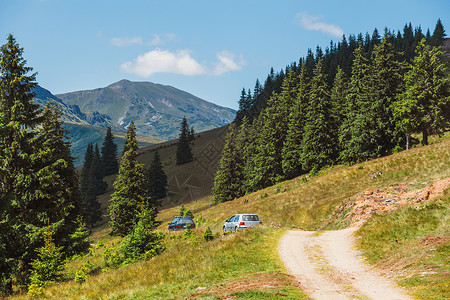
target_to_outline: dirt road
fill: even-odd
[[[290,231],[282,237],[279,247],[280,256],[289,270],[297,279],[304,292],[314,299],[377,299],[384,300],[411,299],[404,291],[378,274],[362,261],[361,257],[353,247],[353,237],[354,227],[344,230],[319,232],[303,231]]]

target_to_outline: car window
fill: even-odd
[[[229,220],[229,222],[234,222],[235,216],[232,216]]]
[[[256,215],[247,215],[243,216],[243,221],[259,221],[259,217]]]

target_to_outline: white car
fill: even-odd
[[[256,226],[262,224],[262,222],[260,218],[257,214],[236,214],[231,217],[227,220],[225,222],[223,226],[223,231],[225,232],[230,231],[235,232],[239,229],[244,229],[250,227]]]

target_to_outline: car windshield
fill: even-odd
[[[244,215],[242,218],[243,221],[259,221],[259,217],[256,215]]]

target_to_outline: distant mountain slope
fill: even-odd
[[[63,127],[70,132],[68,136],[72,145],[71,154],[75,159],[75,166],[82,165],[86,148],[89,143],[97,144],[101,148],[107,127],[110,126],[113,128],[113,134],[115,137],[115,142],[118,146],[119,155],[122,150],[125,142],[125,130],[121,127],[112,123],[111,118],[107,115],[102,114],[96,111],[92,111],[83,113],[77,105],[67,105],[60,99],[47,90],[38,85],[33,91],[36,95],[33,101],[43,107],[48,103],[58,105],[62,112],[61,120],[64,122]],[[137,135],[139,146],[142,147],[162,142],[165,140]]]
[[[184,91],[168,86],[147,82],[134,82],[123,80],[105,87],[93,90],[72,92],[56,95],[66,104],[78,106],[82,112],[96,111],[111,117],[112,124],[126,128],[132,119],[137,127],[136,133],[144,135],[152,136],[168,140],[177,138],[180,124],[183,117],[186,117],[190,125],[194,127],[195,131],[199,132],[226,125],[234,119],[235,111],[231,109],[222,107],[206,101]]]

